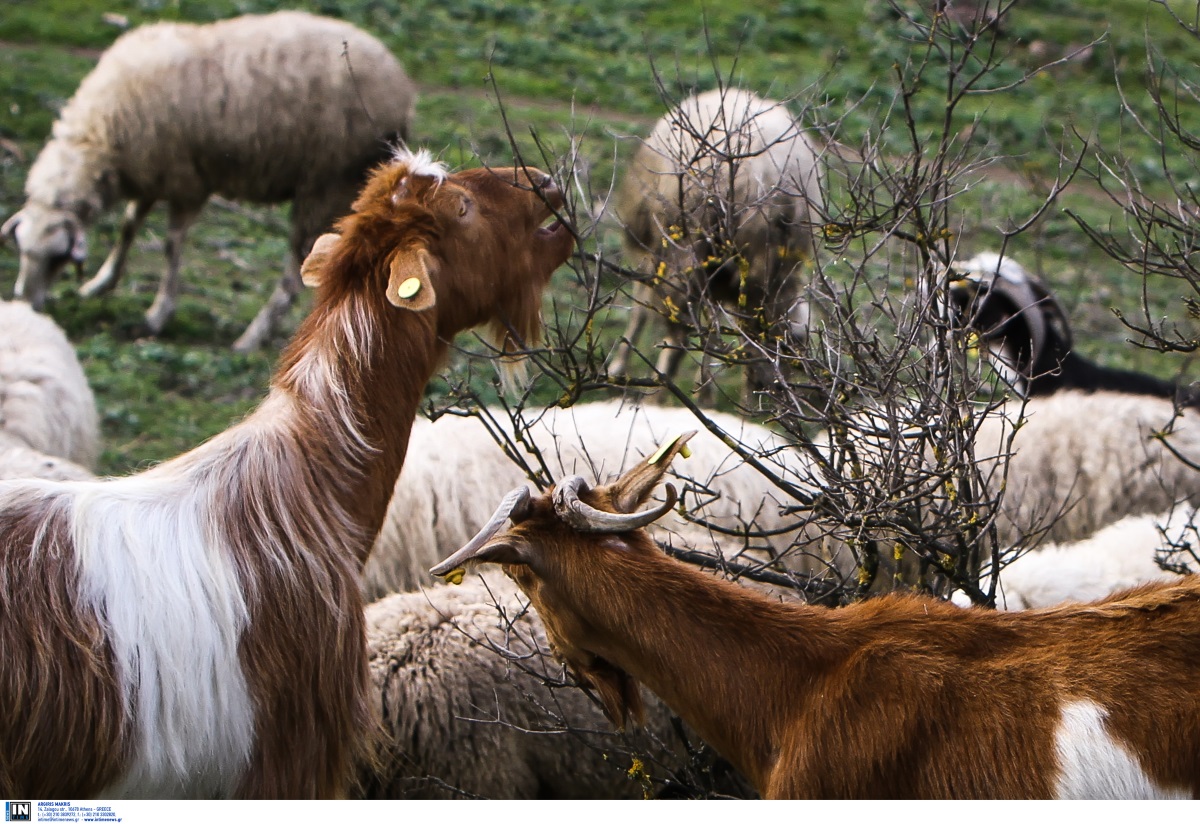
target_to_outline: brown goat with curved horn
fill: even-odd
[[[475,542],[433,569],[441,575],[465,563],[500,563],[530,598],[553,644],[584,685],[594,688],[608,716],[619,726],[643,713],[638,683],[644,683],[750,780],[761,795],[772,798],[1091,798],[1198,797],[1200,775],[1200,581],[1144,586],[1096,603],[1017,613],[958,608],[932,598],[892,594],[836,610],[781,602],[671,560],[642,531],[580,531],[559,514],[556,498],[621,516],[644,507],[673,457],[683,448],[683,438],[612,483],[592,489],[573,482],[529,501],[511,528]]]

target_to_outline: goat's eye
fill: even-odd
[[[458,213],[458,217],[461,218],[466,216],[469,210],[471,205],[469,200],[464,198],[460,202]]]

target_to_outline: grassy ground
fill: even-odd
[[[817,101],[814,119],[828,121],[850,110],[841,137],[851,143],[891,100],[892,76],[915,46],[899,39],[894,15],[867,0],[839,3],[805,0],[674,3],[628,0],[515,4],[498,0],[328,0],[286,4],[345,18],[382,37],[423,88],[414,134],[453,165],[512,159],[495,95],[498,89],[512,130],[525,151],[533,151],[532,131],[559,156],[575,145],[600,191],[633,145],[625,136],[644,133],[663,109],[655,74],[669,85],[710,86],[718,73],[765,94]],[[163,215],[155,213],[132,255],[126,280],[111,297],[82,301],[69,283],[60,283],[48,309],[75,342],[101,406],[106,444],[101,470],[118,473],[171,456],[223,429],[251,409],[265,390],[276,351],[305,309],[303,300],[269,350],[249,356],[232,355],[227,348],[271,290],[283,257],[286,209],[208,207],[185,254],[185,289],[178,313],[159,340],[143,338],[138,325],[162,270]],[[1200,63],[1195,42],[1182,37],[1159,5],[1136,0],[1084,5],[1067,0],[1027,0],[1013,13],[1006,30],[1006,66],[993,77],[996,85],[1015,79],[1021,71],[1100,39],[1088,57],[1059,66],[1007,92],[971,98],[955,125],[976,125],[1015,169],[1043,176],[1056,165],[1055,142],[1066,125],[1106,145],[1141,154],[1153,183],[1153,157],[1147,142],[1121,130],[1115,69],[1135,106],[1146,105],[1141,89],[1147,40],[1180,62]],[[0,25],[0,216],[20,208],[24,176],[59,108],[121,28],[163,19],[207,22],[239,13],[271,11],[285,4],[267,0],[8,0]],[[1132,314],[1139,306],[1141,283],[1096,252],[1061,210],[1068,206],[1101,223],[1116,217],[1092,187],[1081,184],[1014,246],[1020,259],[1052,281],[1073,316],[1079,348],[1108,362],[1174,375],[1184,363],[1132,347],[1110,313],[1114,306]],[[1036,202],[1040,188],[1012,172],[986,177],[955,203],[965,225],[963,247],[968,253],[998,244],[998,228]],[[115,233],[117,214],[110,214],[92,231],[90,271],[99,265]],[[12,250],[0,252],[0,294],[10,295],[18,264]],[[1162,312],[1173,308],[1183,288],[1152,283],[1152,301]],[[917,112],[935,122],[943,92],[931,87],[916,100]],[[572,300],[573,279],[565,271],[554,283],[558,300]],[[598,238],[610,250],[617,243],[611,230]]]

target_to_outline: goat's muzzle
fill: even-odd
[[[528,487],[522,486],[511,491],[504,497],[491,518],[469,542],[451,556],[430,569],[431,574],[438,577],[448,577],[472,560],[474,555],[492,539],[505,525],[508,520],[519,522],[527,517],[531,509],[531,495]]]

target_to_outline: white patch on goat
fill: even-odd
[[[394,156],[396,162],[406,164],[411,175],[419,177],[432,177],[440,181],[444,180],[448,174],[448,170],[444,163],[435,160],[431,152],[424,148],[414,153],[406,147],[397,147]]]
[[[1190,798],[1190,793],[1181,789],[1169,790],[1156,785],[1140,766],[1136,757],[1110,734],[1105,724],[1106,710],[1091,700],[1080,700],[1065,704],[1055,739],[1059,770],[1055,793],[1059,799],[1145,799],[1156,798],[1179,799]]]
[[[249,619],[237,568],[221,540],[225,527],[211,519],[213,490],[189,475],[152,471],[142,476],[73,486],[72,537],[76,549],[82,598],[95,612],[111,644],[126,710],[133,723],[133,750],[128,772],[104,794],[115,797],[221,797],[233,794],[247,764],[254,741],[254,709],[238,654],[240,639]]]

